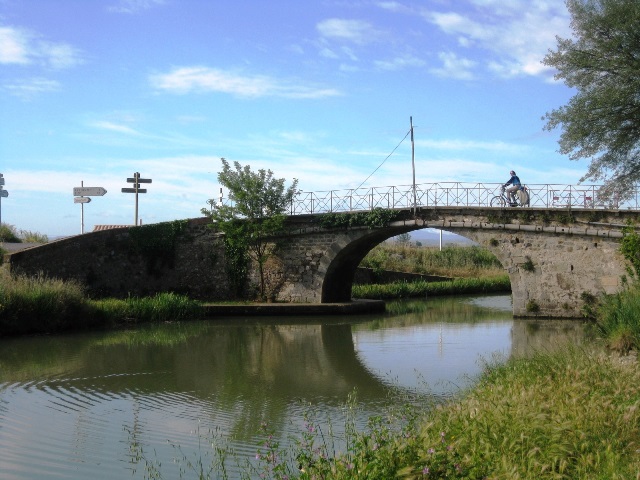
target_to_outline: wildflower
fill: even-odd
[[[425,466],[422,471],[423,476],[424,475],[428,475],[430,471],[428,467]]]
[[[429,448],[428,451],[429,454],[433,454],[435,453],[435,449],[433,448]]]

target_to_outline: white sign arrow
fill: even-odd
[[[102,196],[107,193],[107,190],[102,187],[73,187],[73,196]]]
[[[74,199],[74,203],[87,203],[91,202],[91,198],[87,197],[75,197]]]

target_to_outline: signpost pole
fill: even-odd
[[[127,178],[127,182],[134,184],[133,188],[123,188],[120,190],[124,193],[135,193],[135,204],[134,225],[137,226],[139,225],[138,216],[138,194],[145,193],[148,191],[140,187],[140,183],[152,183],[151,179],[140,178],[140,172],[135,172],[132,178]]]
[[[134,177],[135,183],[134,181],[135,195],[135,221],[134,225],[138,227],[138,192],[139,182],[138,184],[140,173],[139,175],[139,171],[134,173]]]
[[[81,234],[85,233],[84,232],[84,204],[91,202],[90,196],[103,196],[108,192],[102,187],[84,187],[84,183],[85,182],[81,181],[81,187],[73,187],[74,203],[81,203]]]
[[[1,203],[2,197],[8,197],[8,191],[7,191],[3,189],[3,185],[5,184],[5,180],[2,173],[0,173],[0,224],[2,223],[1,220]]]
[[[84,203],[81,203],[81,234],[85,233],[84,232]],[[83,187],[83,181],[81,181],[81,187]]]

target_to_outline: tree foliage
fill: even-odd
[[[209,215],[226,237],[227,252],[232,254],[230,267],[233,273],[243,273],[244,251],[253,260],[257,262],[260,276],[260,296],[265,297],[265,277],[264,266],[274,250],[273,236],[281,232],[284,226],[285,215],[297,193],[298,180],[294,179],[289,187],[285,187],[285,179],[274,178],[272,171],[261,169],[256,172],[252,171],[249,165],[243,166],[236,162],[231,166],[227,160],[221,158],[223,169],[218,175],[219,183],[228,190],[228,204],[221,204],[212,199],[208,201],[211,209],[202,209],[203,214]]]
[[[575,37],[571,39],[557,38],[557,50],[549,52],[542,62],[546,65],[556,68],[558,72],[555,77],[578,91],[566,105],[545,114],[547,131],[561,126],[560,152],[575,160],[588,158],[591,162],[587,172],[581,180],[603,181],[604,185],[601,195],[610,196],[615,192],[624,196],[624,191],[640,180],[640,27],[640,2],[636,0],[566,0],[572,19],[571,26]]]

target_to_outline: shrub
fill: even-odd
[[[2,242],[17,243],[21,243],[21,239],[19,237],[16,228],[12,225],[7,224],[3,222],[0,226],[0,241]]]

